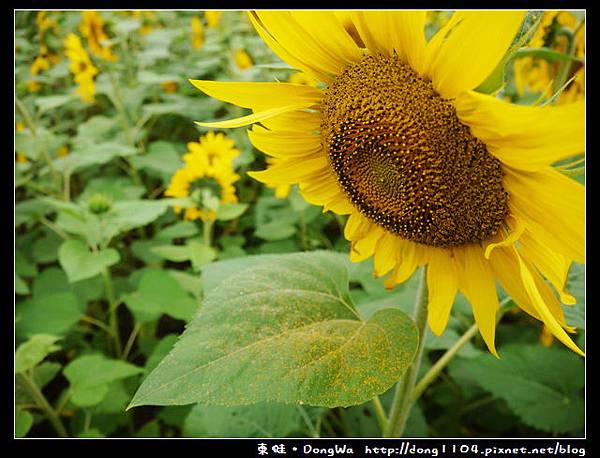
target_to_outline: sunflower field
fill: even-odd
[[[585,11],[99,11],[15,10],[15,180],[14,437],[61,437],[438,438],[577,438],[585,436],[585,92]]]

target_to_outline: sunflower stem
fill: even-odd
[[[209,218],[207,217],[203,222],[203,240],[204,244],[208,247],[212,247],[212,235],[213,221]]]
[[[427,267],[425,265],[420,272],[420,281],[416,296],[413,317],[419,333],[419,340],[414,360],[397,384],[394,398],[388,422],[384,432],[384,437],[402,437],[403,432],[413,403],[412,396],[413,389],[419,369],[424,347],[426,325],[427,321],[427,310],[428,296],[426,276]]]
[[[109,317],[109,327],[111,330],[111,334],[114,345],[115,354],[117,358],[120,358],[122,353],[119,332],[118,316],[117,313],[118,303],[115,299],[114,288],[109,268],[104,268],[102,271],[102,275],[104,283],[106,295],[109,307],[108,311]]]
[[[21,373],[16,375],[19,377],[27,391],[32,397],[39,408],[44,411],[46,416],[59,436],[65,438],[69,436],[55,409],[50,404],[42,392],[36,384],[32,377],[24,373]]]
[[[379,396],[375,396],[372,400],[378,422],[382,432],[385,431],[388,422],[385,410],[380,400]]]
[[[416,385],[411,395],[412,402],[416,401],[431,383],[437,379],[441,372],[466,343],[472,339],[476,334],[478,330],[478,326],[475,322],[460,338],[451,348],[447,350],[441,358],[436,362]]]

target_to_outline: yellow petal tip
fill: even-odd
[[[560,295],[561,302],[567,305],[575,305],[577,302],[575,297],[568,293],[564,292],[563,291]]]
[[[200,126],[203,127],[211,128],[213,127],[212,124],[214,123],[209,123],[197,121],[194,121],[195,124]]]

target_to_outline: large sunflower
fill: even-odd
[[[318,87],[276,82],[219,82],[194,80],[193,84],[210,96],[253,110],[253,114],[227,121],[199,124],[206,127],[231,128],[254,124],[247,134],[255,147],[279,161],[264,171],[250,173],[255,179],[270,185],[298,183],[305,200],[340,214],[349,214],[344,236],[351,241],[351,260],[360,261],[374,255],[375,274],[381,276],[391,272],[385,283],[389,287],[407,280],[418,267],[427,265],[428,321],[433,333],[440,335],[446,326],[456,292],[461,291],[470,302],[481,334],[493,355],[498,300],[495,279],[524,311],[543,322],[560,341],[579,354],[583,354],[564,331],[575,331],[567,325],[560,303],[575,304],[575,299],[564,289],[571,262],[584,263],[584,187],[551,167],[553,163],[584,151],[584,102],[555,106],[527,106],[513,105],[474,91],[498,65],[521,27],[525,12],[457,12],[428,42],[424,35],[425,11],[403,11],[351,12],[351,24],[341,22],[340,15],[330,12],[252,12],[249,17],[261,37],[281,59],[323,83]]]

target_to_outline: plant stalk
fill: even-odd
[[[430,385],[435,381],[442,371],[456,355],[464,345],[472,339],[478,333],[478,327],[475,322],[442,356],[428,371],[416,385],[411,396],[412,402],[416,402],[418,399],[427,388]],[[501,301],[497,319],[498,323],[507,310],[506,306],[511,300],[510,296]]]
[[[451,348],[446,351],[442,357],[438,360],[436,362],[416,385],[411,395],[412,402],[416,401],[430,384],[436,379],[441,372],[464,345],[474,337],[478,331],[478,327],[475,322],[460,338]]]
[[[210,218],[205,218],[207,219],[203,221],[203,240],[204,244],[208,247],[212,247],[212,230],[214,223]]]
[[[109,306],[109,325],[114,344],[116,356],[119,358],[122,352],[121,349],[121,345],[119,333],[117,310],[118,303],[116,302],[114,294],[114,288],[110,272],[107,267],[102,270],[102,275],[104,282],[107,299]]]
[[[384,432],[384,437],[402,437],[403,432],[413,403],[411,394],[412,394],[423,353],[427,320],[427,311],[428,295],[426,275],[427,268],[426,266],[421,269],[420,276],[420,281],[416,296],[413,317],[419,333],[419,340],[415,357],[411,365],[400,379],[396,386],[396,390],[388,422]]]
[[[44,395],[32,379],[26,374],[21,373],[17,375],[21,380],[29,393],[32,397],[37,405],[45,412],[46,416],[59,436],[65,438],[69,436],[57,413],[49,403]]]
[[[375,396],[372,400],[374,406],[376,417],[380,427],[381,431],[384,432],[387,425],[388,421],[385,410],[380,400],[379,396]]]

